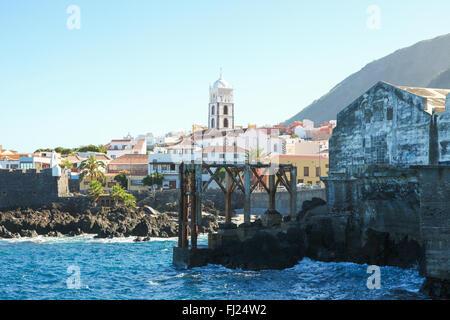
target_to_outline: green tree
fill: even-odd
[[[113,186],[111,192],[111,196],[117,204],[120,201],[122,201],[125,194],[125,193],[124,189],[119,186]]]
[[[126,193],[125,193],[123,197],[123,204],[128,207],[132,207],[136,206],[136,199],[132,194]]]
[[[135,206],[136,204],[136,200],[134,196],[125,192],[125,190],[118,186],[114,186],[111,191],[111,197],[115,200],[116,204],[120,202],[124,204],[125,206],[130,207]]]
[[[96,160],[94,156],[90,155],[89,158],[85,160],[81,163],[79,168],[81,172],[80,175],[80,179],[82,182],[85,178],[91,182],[98,181],[103,182],[105,181],[105,177],[104,173],[99,169],[101,168],[105,168],[105,164],[101,161]]]
[[[59,166],[64,170],[70,170],[72,167],[72,165],[68,159],[66,159],[60,163]]]
[[[52,152],[56,150],[49,148],[39,148],[41,149],[37,149],[35,152],[35,153],[46,152]]]
[[[217,176],[222,183],[225,179],[226,173],[226,169],[224,168],[220,168],[218,173]]]
[[[61,154],[61,155],[65,156],[69,155],[72,151],[72,149],[60,147],[56,147],[54,151]]]
[[[124,173],[120,173],[114,177],[114,181],[118,182],[121,187],[125,189],[129,188],[128,187],[128,180],[125,174]]]
[[[92,145],[88,145],[86,146],[82,146],[77,149],[78,152],[91,152],[106,153],[106,148],[102,145],[98,146]]]
[[[155,172],[157,173],[154,173],[145,177],[142,181],[144,185],[148,186],[152,186],[156,185],[160,187],[162,186],[164,177],[161,173]]]
[[[98,200],[103,193],[103,187],[101,183],[97,181],[93,181],[92,183],[91,181],[89,188],[88,195],[96,205]]]

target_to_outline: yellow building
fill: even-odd
[[[297,184],[301,183],[311,185],[319,185],[324,187],[324,183],[320,181],[320,177],[326,177],[328,173],[329,167],[329,158],[324,156],[314,155],[280,155],[273,159],[272,158],[272,162],[277,161],[281,164],[291,164],[297,167]]]
[[[193,133],[206,130],[209,128],[201,125],[195,124],[193,124],[192,127],[192,133]]]
[[[143,179],[147,176],[127,176],[128,180],[128,190],[131,191],[140,191],[149,190],[149,187],[144,185],[143,183]]]

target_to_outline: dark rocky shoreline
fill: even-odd
[[[361,264],[407,268],[418,266],[422,273],[424,265],[424,250],[420,240],[411,230],[409,225],[402,230],[392,231],[390,227],[381,227],[376,220],[368,221],[365,216],[353,212],[343,212],[339,214],[330,214],[324,201],[315,197],[312,201],[305,201],[295,221],[291,221],[285,216],[285,227],[277,226],[270,228],[262,226],[261,221],[256,221],[250,225],[228,226],[248,235],[245,241],[239,241],[232,237],[224,237],[219,248],[214,249],[209,253],[213,263],[220,264],[232,268],[239,268],[248,270],[281,269],[292,267],[305,257],[318,261],[331,262],[351,262]]]
[[[0,238],[12,238],[46,236],[75,236],[83,234],[96,234],[96,238],[132,237],[136,237],[136,241],[143,241],[148,240],[152,237],[159,237],[163,238],[174,237],[178,236],[178,213],[174,210],[168,210],[162,213],[156,212],[147,207],[130,208],[122,207],[111,208],[107,207],[93,207],[85,209],[71,208],[55,203],[51,207],[19,209],[0,211]],[[218,215],[206,213],[198,232],[207,233],[217,230],[219,219]],[[169,203],[168,209],[174,209]]]

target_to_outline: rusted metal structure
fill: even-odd
[[[279,164],[275,165],[267,164],[191,164],[182,163],[179,167],[180,194],[179,195],[179,231],[178,248],[189,248],[189,235],[191,239],[191,248],[196,250],[197,246],[198,226],[202,220],[202,196],[212,181],[215,181],[224,194],[225,200],[225,223],[231,223],[232,213],[232,194],[237,188],[244,193],[244,223],[250,224],[251,220],[251,193],[259,186],[263,188],[269,195],[268,210],[275,211],[276,199],[275,197],[278,186],[284,187],[290,194],[290,215],[293,219],[297,210],[296,205],[297,187],[296,189],[297,173],[297,168],[288,164]],[[211,178],[207,181],[202,180],[202,174],[209,174]],[[226,177],[220,177],[224,172]],[[268,179],[263,179],[265,175]]]

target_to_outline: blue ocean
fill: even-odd
[[[30,239],[0,240],[0,299],[184,299],[315,299],[424,299],[419,290],[424,279],[419,276],[417,268],[407,270],[391,267],[381,267],[380,282],[380,289],[369,290],[366,284],[368,276],[367,266],[350,263],[325,263],[304,259],[292,268],[280,271],[269,270],[256,272],[252,271],[232,270],[215,265],[187,270],[175,268],[171,263],[172,257],[172,249],[176,244],[176,239],[153,239],[149,242],[135,243],[132,238],[125,238],[102,240],[87,235],[69,238],[51,238],[41,237]],[[199,243],[206,244],[207,238],[202,236]]]

